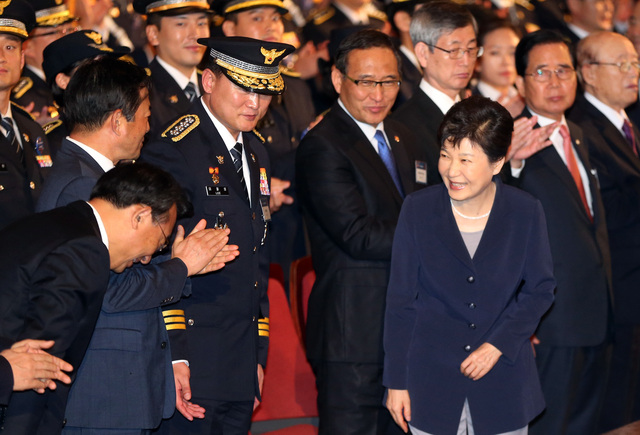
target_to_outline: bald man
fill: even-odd
[[[614,308],[615,336],[612,363],[600,428],[603,433],[640,418],[640,365],[631,363],[640,359],[640,294],[637,290],[640,279],[640,175],[639,143],[640,131],[629,119],[624,108],[637,101],[640,70],[637,53],[631,40],[617,33],[603,31],[592,33],[579,43],[577,52],[579,68],[579,76],[585,94],[578,98],[568,118],[582,127],[586,137],[594,138],[589,143],[589,156],[593,167],[597,170],[606,216],[610,244],[614,298]]]

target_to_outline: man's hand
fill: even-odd
[[[514,119],[524,110],[525,106],[524,101],[520,95],[515,95],[512,97],[506,96],[502,96],[496,101],[508,110],[511,115]]]
[[[535,346],[540,344],[540,341],[535,334],[531,336],[530,339],[531,344],[534,357],[536,357],[536,350]]]
[[[284,190],[288,189],[291,185],[290,181],[278,179],[279,178],[271,177],[270,203],[269,205],[271,213],[273,213],[279,210],[283,204],[293,204],[294,200],[291,196],[284,194]]]
[[[50,349],[53,345],[55,341],[32,340],[28,339],[15,343],[12,347],[1,352],[0,353],[10,364],[13,374],[14,382],[13,391],[21,391],[33,389],[42,394],[46,388],[52,389],[56,389],[55,379],[68,384],[72,381],[65,372],[71,372],[73,368],[70,364],[45,352],[43,349]]]
[[[406,433],[408,432],[408,422],[411,421],[411,409],[410,398],[408,390],[400,390],[388,389],[386,405],[387,409],[390,411],[391,415],[398,426]]]
[[[263,367],[259,364],[257,366],[257,374],[259,386],[260,395],[262,396],[263,389],[264,375],[264,371]],[[260,402],[256,396],[254,399],[254,405],[253,409],[255,410],[260,403]]]
[[[178,226],[175,239],[172,248],[172,258],[178,258],[182,260],[187,267],[189,277],[196,274],[210,272],[222,268],[227,261],[231,261],[239,254],[237,246],[233,245],[227,246],[230,229],[206,229],[206,220],[202,219],[194,228],[187,238],[184,237],[184,227]]]
[[[461,373],[467,377],[475,381],[479,380],[491,370],[497,362],[502,353],[502,352],[488,342],[486,342],[468,356],[462,363],[460,367]]]
[[[176,392],[176,409],[187,419],[192,422],[194,418],[204,418],[205,413],[205,409],[198,405],[190,402],[191,397],[190,380],[190,369],[183,361],[173,364],[174,377]]]
[[[548,138],[559,123],[554,123],[547,126],[535,129],[533,128],[537,122],[537,117],[533,116],[530,118],[520,118],[514,122],[514,130],[512,134],[512,140],[507,155],[507,160],[510,161],[513,168],[520,168],[522,165],[522,161],[530,157],[553,143]]]

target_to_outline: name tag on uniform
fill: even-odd
[[[427,167],[426,162],[417,160],[415,162],[415,179],[416,183],[421,184],[427,184]]]
[[[264,222],[270,222],[271,220],[270,210],[269,205],[269,199],[267,198],[260,198],[260,203],[262,211],[263,219]]]
[[[206,192],[207,196],[227,196],[229,195],[229,191],[228,186],[206,186]]]

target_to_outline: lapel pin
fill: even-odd
[[[225,156],[220,155],[216,156],[216,157],[219,164],[224,164],[224,157]]]
[[[397,135],[395,136],[394,137],[395,142],[399,143],[400,140],[398,136]]]
[[[251,158],[254,163],[256,162],[255,156],[252,152],[250,155],[251,155]]]
[[[169,101],[174,104],[178,102],[178,98],[177,95],[172,95],[169,97]]]

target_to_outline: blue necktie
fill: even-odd
[[[405,195],[402,186],[393,155],[385,139],[383,132],[377,129],[374,137],[378,143],[378,153],[383,162],[392,178],[401,196],[403,199]]]
[[[242,158],[243,144],[238,142],[234,147],[230,149],[230,153],[233,159],[234,166],[238,175],[246,197],[248,203],[249,202],[248,189],[244,178]]]

